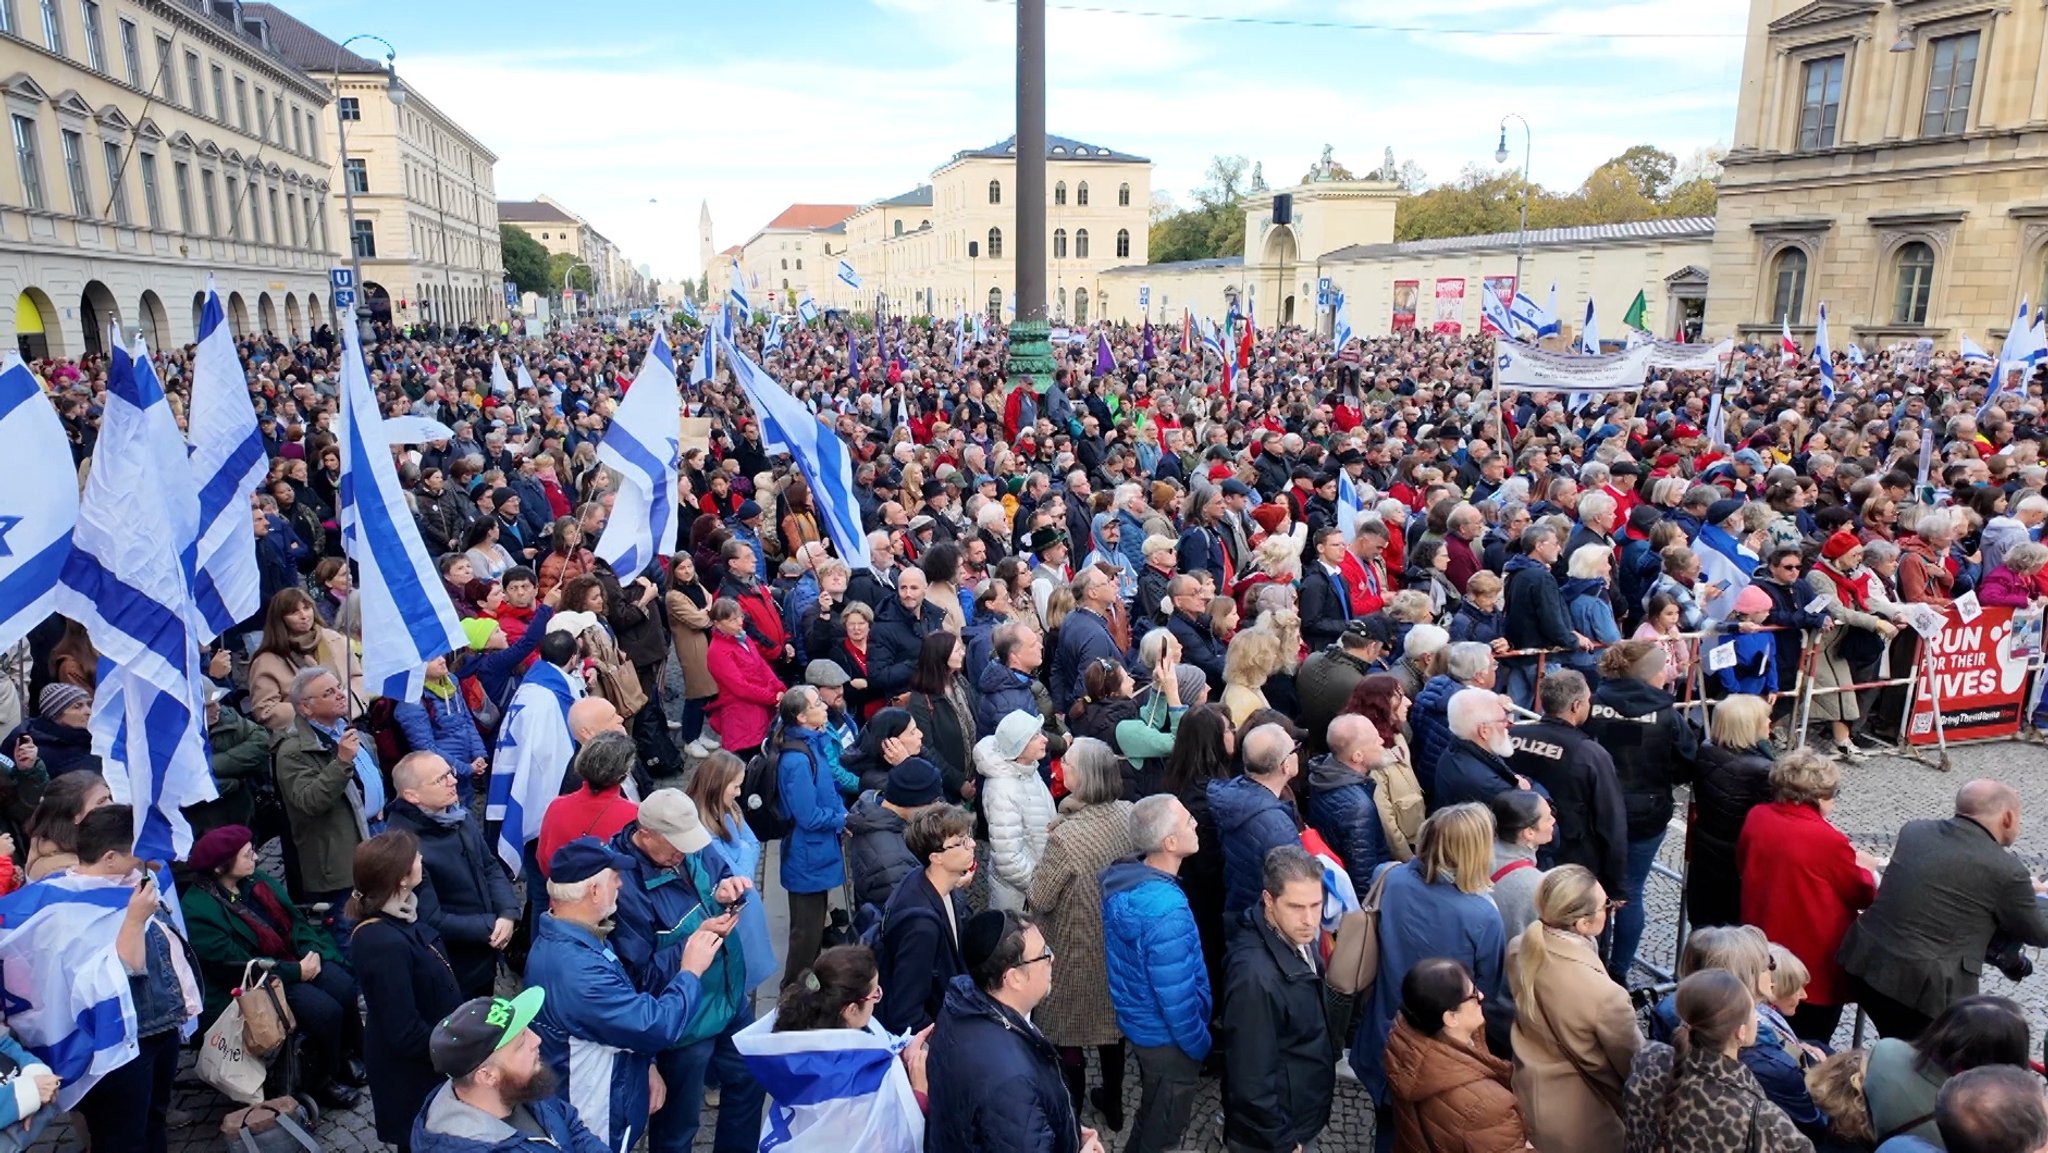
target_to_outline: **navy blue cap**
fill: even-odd
[[[607,869],[617,870],[631,867],[635,863],[630,856],[613,851],[595,837],[583,836],[568,842],[554,853],[549,862],[549,881],[565,884],[574,884],[587,880]]]

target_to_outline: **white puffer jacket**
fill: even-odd
[[[982,781],[980,798],[987,825],[991,850],[990,908],[1023,911],[1033,875],[1044,853],[1050,825],[1056,814],[1053,798],[1034,764],[1025,764],[1003,757],[997,749],[994,735],[981,738],[974,747],[974,762]]]

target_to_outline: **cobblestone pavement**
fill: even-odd
[[[2017,850],[2035,871],[2048,873],[2048,746],[2009,742],[1954,750],[1954,772],[1945,774],[1901,758],[1881,757],[1845,770],[1845,785],[1832,819],[1861,849],[1888,855],[1898,828],[1908,819],[1949,814],[1955,789],[1974,776],[1994,776],[2012,783],[2024,797],[2026,821]],[[188,1058],[181,1073],[171,1147],[174,1153],[195,1153],[223,1149],[217,1126],[228,1109],[221,1097],[193,1080]],[[1372,1108],[1356,1082],[1341,1077],[1331,1123],[1320,1146],[1330,1152],[1371,1149]],[[1669,879],[1653,879],[1646,898],[1651,920],[1642,945],[1642,959],[1668,970],[1672,963],[1679,888]],[[341,1153],[387,1149],[376,1140],[367,1098],[357,1110],[323,1116],[315,1132],[325,1149]],[[2015,998],[2024,1006],[2039,1045],[2048,1028],[2048,983],[2038,977],[2016,985],[1987,970],[1983,991]],[[1217,1083],[1205,1080],[1185,1147],[1210,1153],[1219,1150]],[[762,887],[770,894],[771,932],[779,942],[785,930],[771,852]],[[61,1124],[35,1148],[37,1153],[75,1153],[83,1145]],[[1119,1135],[1109,1132],[1091,1108],[1084,1110],[1082,1123],[1101,1129],[1106,1147],[1116,1150]],[[1126,1114],[1135,1114],[1137,1081],[1134,1059],[1126,1075]],[[1675,868],[1681,859],[1679,837],[1667,841],[1663,861]],[[707,1107],[696,1149],[709,1150],[712,1109]],[[1847,1043],[1854,1021],[1845,1019],[1839,1041]]]

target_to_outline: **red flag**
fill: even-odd
[[[1247,317],[1247,322],[1241,334],[1236,357],[1237,366],[1241,369],[1249,369],[1251,362],[1253,343],[1253,335],[1252,326]]]

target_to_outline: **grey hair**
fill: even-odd
[[[1447,718],[1450,730],[1455,737],[1468,740],[1472,739],[1480,723],[1477,714],[1495,699],[1495,694],[1492,690],[1476,688],[1465,688],[1452,695],[1447,706]]]
[[[333,671],[323,666],[315,666],[301,670],[294,675],[287,689],[287,695],[290,702],[295,708],[303,704],[307,698],[313,685],[323,678],[339,680]]]
[[[2040,493],[2030,493],[2020,499],[2014,507],[2013,512],[2015,516],[2023,512],[2028,512],[2048,515],[2048,497]]]
[[[1115,801],[1121,797],[1122,783],[1114,750],[1100,739],[1081,737],[1074,740],[1062,757],[1063,781],[1077,804],[1092,805]]]
[[[1583,523],[1589,515],[1611,514],[1616,511],[1617,506],[1613,497],[1603,492],[1593,491],[1582,496],[1577,507],[1579,519]],[[1604,476],[1600,482],[1581,481],[1582,484],[1605,483]],[[1589,469],[1597,466],[1588,465]]]
[[[595,878],[588,878],[582,881],[570,883],[549,880],[546,884],[546,893],[551,904],[577,904],[586,899]]]
[[[1871,541],[1864,545],[1864,562],[1866,566],[1876,563],[1884,563],[1894,561],[1898,558],[1899,552],[1898,546],[1893,542],[1879,539]]]
[[[1159,662],[1172,638],[1171,632],[1167,628],[1159,627],[1147,631],[1139,641],[1138,649],[1139,659],[1144,667],[1148,669],[1155,667]]]
[[[1180,802],[1172,793],[1161,793],[1145,797],[1136,803],[1131,814],[1131,836],[1140,855],[1148,855],[1160,851],[1168,837],[1177,831],[1179,820],[1173,809]]]
[[[1495,662],[1490,644],[1469,641],[1449,644],[1444,650],[1445,673],[1461,683],[1468,683],[1479,676]]]
[[[1590,692],[1585,676],[1576,670],[1564,669],[1547,673],[1543,678],[1538,689],[1539,702],[1542,713],[1547,716],[1561,715],[1577,702],[1590,696]]]
[[[1585,579],[1595,577],[1599,572],[1600,566],[1611,558],[1614,549],[1608,546],[1595,544],[1587,544],[1575,549],[1569,558],[1567,568],[1568,576],[1575,579]]]
[[[601,732],[591,736],[577,752],[572,762],[572,770],[595,791],[618,785],[629,778],[638,760],[637,747],[630,736],[622,732]]]
[[[1923,540],[1938,539],[1952,539],[1956,535],[1954,522],[1947,510],[1933,510],[1922,515],[1915,524],[1915,531]]]
[[[1439,626],[1427,624],[1417,624],[1410,629],[1404,641],[1403,656],[1412,659],[1420,659],[1442,651],[1448,643],[1449,633]]]

